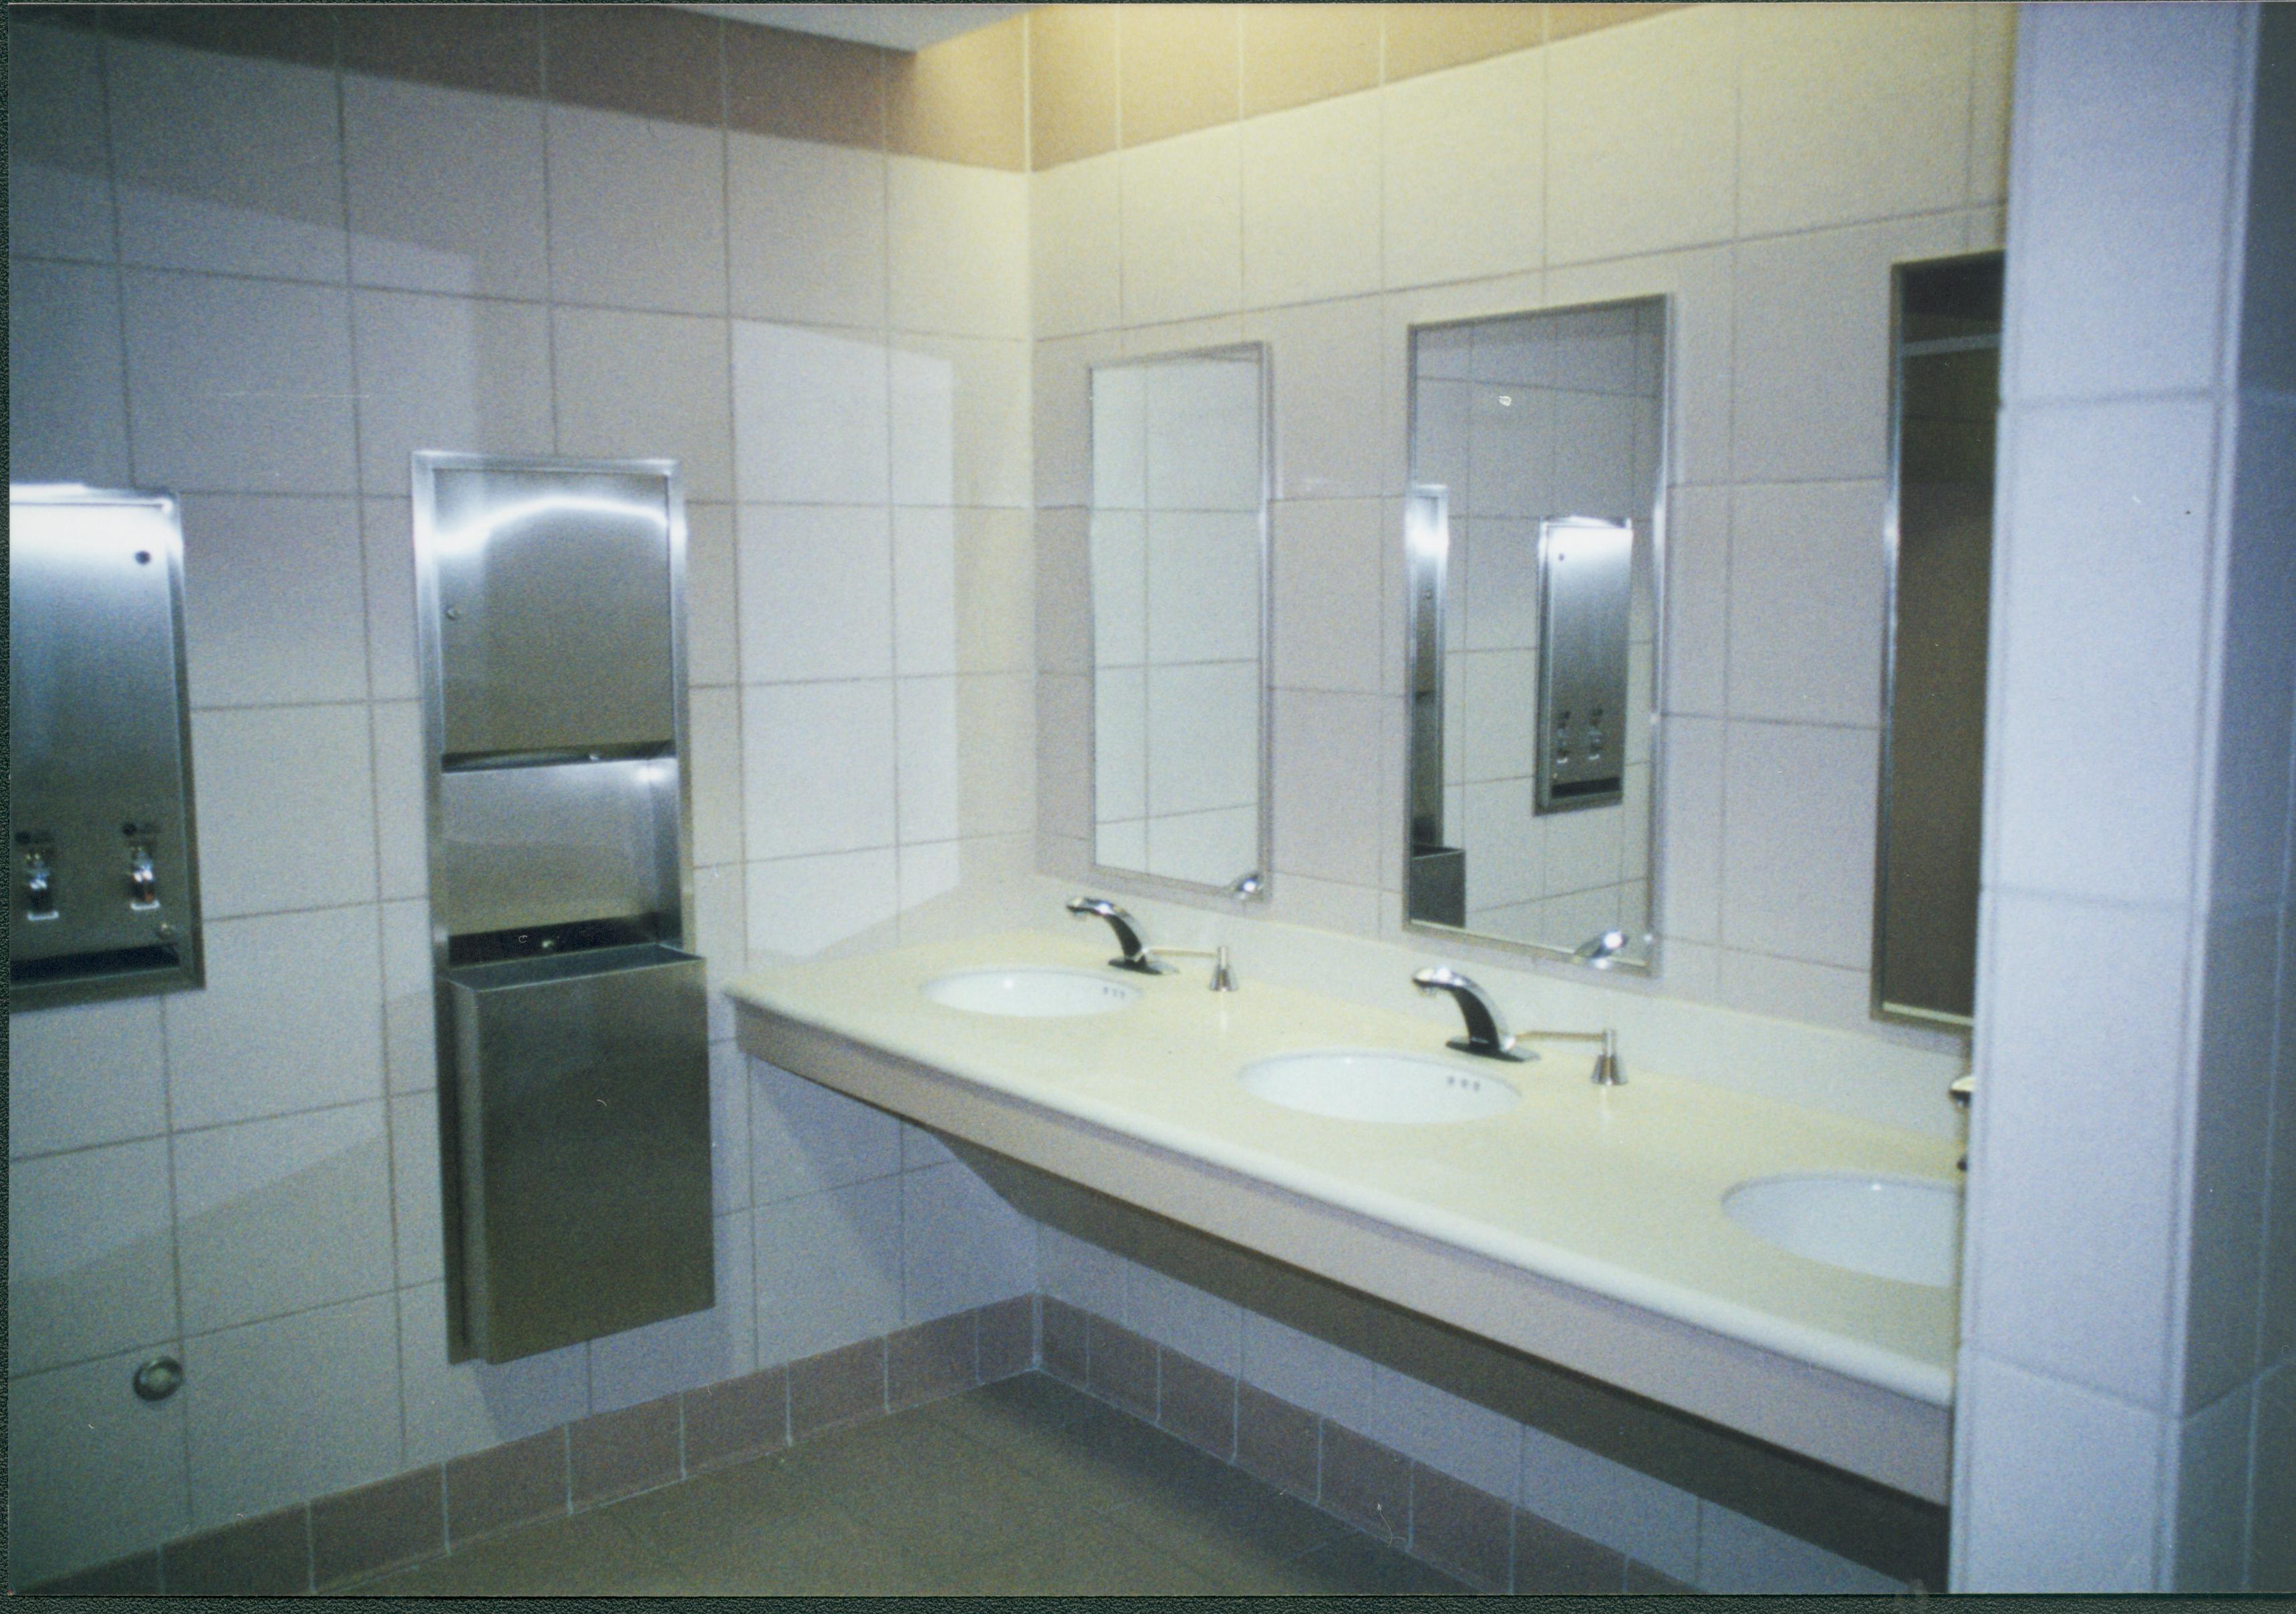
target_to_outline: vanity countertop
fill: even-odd
[[[1954,1182],[1956,1145],[1649,1069],[1624,1045],[1627,1085],[1599,1088],[1589,1080],[1592,1052],[1578,1043],[1545,1044],[1536,1062],[1505,1066],[1444,1050],[1445,1024],[1249,979],[1235,994],[1211,994],[1199,960],[1161,978],[1108,971],[1106,938],[1018,932],[758,971],[729,986],[730,996],[748,1009],[943,1073],[997,1096],[1288,1191],[1292,1193],[1939,1408],[1951,1405],[1957,1293],[1861,1274],[1780,1252],[1723,1215],[1722,1195],[1742,1180],[1780,1173],[1840,1170]],[[1499,1116],[1458,1124],[1396,1126],[1332,1118],[1277,1106],[1249,1094],[1234,1077],[1250,1061],[1275,1053],[1342,1047],[1430,1053],[1518,1086],[1522,1102]],[[1141,990],[1138,1000],[1110,1014],[1025,1020],[970,1013],[928,1001],[922,986],[950,971],[1014,964],[1095,970]]]

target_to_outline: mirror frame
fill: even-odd
[[[1399,807],[1402,930],[1406,934],[1431,938],[1606,972],[1658,979],[1660,975],[1665,856],[1662,807],[1666,774],[1664,709],[1667,666],[1667,541],[1676,427],[1678,322],[1674,292],[1656,291],[1588,301],[1516,308],[1471,316],[1413,323],[1406,325],[1406,488],[1416,488],[1415,440],[1419,416],[1419,335],[1424,332],[1520,317],[1565,314],[1631,305],[1656,304],[1660,315],[1661,376],[1657,485],[1652,492],[1650,528],[1650,561],[1652,621],[1649,758],[1651,771],[1649,822],[1646,827],[1650,897],[1644,955],[1580,962],[1572,949],[1548,943],[1529,942],[1413,919],[1410,903],[1412,819],[1407,762],[1409,749],[1408,692],[1415,686],[1421,646],[1409,624],[1410,496],[1400,501],[1405,519],[1390,563],[1402,567],[1399,597],[1405,602],[1405,775]]]
[[[1272,510],[1275,489],[1272,354],[1267,342],[1254,340],[1119,356],[1086,365],[1086,623],[1091,660],[1086,753],[1087,796],[1091,803],[1087,868],[1093,881],[1151,896],[1191,897],[1217,896],[1248,904],[1269,901],[1273,882],[1273,643],[1274,640]],[[1101,371],[1199,359],[1251,359],[1257,367],[1260,477],[1258,516],[1259,599],[1258,625],[1259,707],[1258,796],[1255,868],[1239,872],[1238,881],[1226,885],[1198,882],[1102,864],[1098,858],[1098,642],[1091,586],[1093,560],[1091,518],[1098,507],[1094,501],[1099,422],[1093,381]],[[1257,881],[1248,890],[1236,889],[1246,880]]]

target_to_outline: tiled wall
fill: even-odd
[[[1975,1106],[1956,1446],[1954,1586],[1976,1590],[2291,1591],[2296,1585],[2296,987],[2292,976],[2292,691],[2296,691],[2296,376],[2290,222],[2296,189],[2296,19],[2281,7],[2026,7],[2020,52],[1995,573]]]
[[[1039,867],[1067,880],[1082,874],[1090,815],[1085,523],[1087,367],[1104,359],[1252,339],[1270,344],[1275,418],[1274,916],[1368,936],[1398,933],[1403,861],[1402,524],[1408,328],[1413,324],[1660,293],[1672,299],[1669,609],[1660,991],[1866,1030],[1879,711],[1890,265],[1998,245],[2013,15],[2004,5],[1696,6],[1067,161],[1032,176],[1039,584]]]
[[[841,140],[758,129],[805,108],[808,45],[679,12],[458,8],[427,33],[388,8],[296,8],[234,17],[121,12],[109,34],[11,19],[11,477],[176,488],[184,509],[188,653],[209,970],[204,991],[11,1018],[10,1572],[17,1582],[1034,1288],[1031,1231],[921,1133],[740,1057],[722,1004],[712,1023],[719,1302],[715,1311],[497,1369],[445,1364],[406,455],[414,447],[678,458],[689,502],[696,940],[719,981],[748,961],[890,930],[901,912],[1029,858],[1033,812],[1026,179],[990,165],[910,154],[941,136],[879,53],[828,53],[880,76],[873,122]],[[186,1389],[157,1406],[127,1393],[134,1364],[163,1348],[184,1359]]]

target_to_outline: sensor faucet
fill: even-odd
[[[1114,930],[1122,955],[1110,961],[1111,966],[1152,976],[1175,972],[1175,968],[1156,959],[1142,939],[1137,921],[1122,908],[1105,898],[1080,896],[1066,903],[1067,911],[1078,918],[1098,917],[1106,921]]]
[[[1449,1040],[1447,1045],[1460,1052],[1514,1062],[1524,1062],[1537,1056],[1515,1049],[1516,1038],[1507,1030],[1502,1012],[1476,982],[1447,966],[1434,966],[1414,972],[1412,983],[1425,995],[1446,991],[1452,995],[1464,1019],[1466,1036]]]

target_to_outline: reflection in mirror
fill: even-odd
[[[1117,873],[1224,890],[1267,867],[1265,658],[1267,589],[1265,374],[1261,348],[1250,346],[1094,367],[1091,381],[1093,479],[1089,548],[1095,664],[1094,758],[1096,866]]]
[[[2003,289],[2000,253],[1898,267],[1893,406],[1894,481],[1889,546],[1891,587],[1873,976],[1875,1013],[1887,1019],[1967,1024],[1973,1012],[1996,420]]]
[[[1649,968],[1652,961],[1653,746],[1666,320],[1663,298],[1421,328],[1412,333],[1412,483],[1405,533],[1411,586],[1409,921],[1576,956],[1604,967]]]

